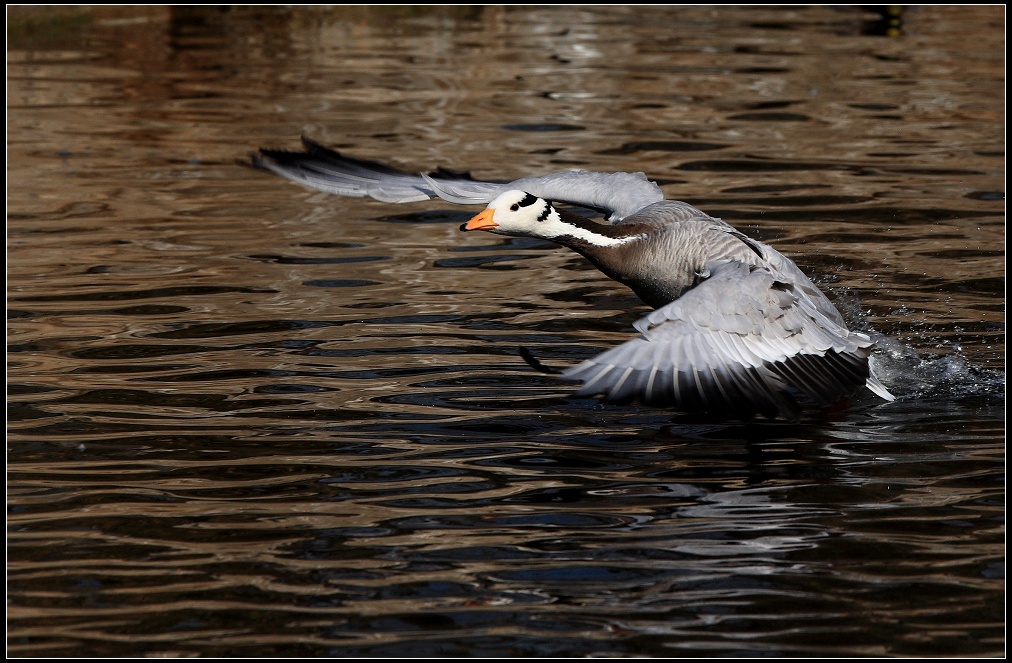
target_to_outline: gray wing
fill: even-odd
[[[586,171],[566,171],[544,176],[522,178],[501,186],[487,198],[484,191],[473,186],[481,183],[470,181],[446,181],[423,175],[423,177],[440,198],[457,204],[486,204],[504,190],[521,190],[543,199],[584,207],[604,214],[611,223],[615,223],[649,205],[664,199],[664,194],[655,183],[647,179],[644,173],[605,173]]]
[[[708,277],[681,297],[641,319],[634,325],[642,335],[565,371],[561,377],[584,381],[576,396],[603,395],[607,401],[626,402],[637,400],[650,405],[674,406],[684,410],[737,415],[747,419],[757,413],[770,417],[796,418],[800,412],[797,396],[822,404],[830,404],[864,384],[875,390],[869,379],[868,357],[872,341],[865,335],[851,331],[824,314],[800,287],[781,279],[769,269],[733,261],[708,264],[703,271]]]
[[[585,207],[604,213],[613,224],[650,204],[664,199],[663,191],[642,173],[603,173],[580,171],[567,171],[540,177],[528,177],[506,183],[473,180],[469,175],[441,169],[429,174],[412,175],[375,162],[348,157],[303,137],[304,152],[262,149],[251,157],[253,165],[315,189],[343,196],[372,198],[383,202],[398,203],[416,202],[438,197],[448,202],[466,205],[486,205],[504,191],[518,189],[549,200]]]
[[[383,202],[400,203],[424,201],[435,197],[435,192],[421,176],[408,174],[375,162],[348,157],[303,137],[304,152],[262,149],[251,157],[253,165],[309,187],[342,196],[372,198]],[[484,186],[498,186],[490,183]],[[449,173],[439,174],[446,177]]]

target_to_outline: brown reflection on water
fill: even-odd
[[[8,13],[8,651],[15,656],[672,656],[992,656],[1003,650],[1004,584],[1004,9],[996,6],[905,7],[898,23],[858,7],[341,7],[317,8],[103,7],[10,9]],[[551,244],[459,233],[471,210],[437,203],[394,206],[315,193],[236,163],[261,145],[295,149],[300,133],[352,154],[412,170],[445,166],[496,179],[575,168],[647,172],[673,198],[685,199],[794,256],[854,319],[923,357],[901,365],[907,397],[886,406],[864,398],[795,423],[736,424],[566,399],[566,388],[529,368],[516,354],[522,344],[552,366],[567,365],[626,339],[644,309],[630,293]]]

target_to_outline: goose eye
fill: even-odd
[[[519,205],[515,203],[510,206],[510,210],[514,212],[518,211],[519,209]]]

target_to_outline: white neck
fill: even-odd
[[[547,219],[548,223],[543,236],[547,239],[559,237],[571,237],[597,247],[611,247],[626,244],[641,239],[643,235],[633,235],[622,237],[609,237],[562,220],[557,211],[553,209]]]

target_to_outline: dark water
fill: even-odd
[[[850,7],[274,8],[8,9],[7,444],[8,656],[1003,656],[1004,652],[1005,216],[1004,7],[906,7],[896,17]],[[625,340],[644,309],[631,294],[553,244],[459,233],[457,226],[476,211],[435,202],[395,206],[326,196],[236,164],[258,146],[295,148],[301,133],[356,155],[415,170],[447,166],[492,179],[573,169],[645,171],[665,189],[793,256],[831,295],[854,324],[891,338],[880,361],[896,403],[863,396],[796,422],[735,423],[567,398],[567,387],[531,370],[516,353],[524,345],[549,365],[565,366]]]

